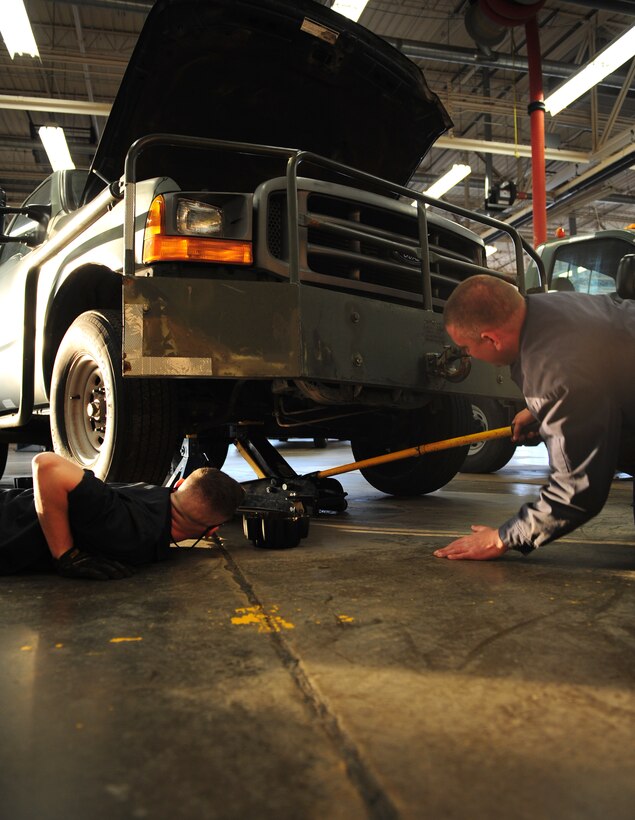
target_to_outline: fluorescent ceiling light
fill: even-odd
[[[53,170],[54,171],[70,169],[76,168],[70,155],[63,128],[52,126],[42,126],[37,130],[41,139]]]
[[[490,244],[486,244],[485,247],[486,257],[489,257],[498,252],[498,248],[495,246]]]
[[[635,56],[635,25],[624,34],[598,54],[594,59],[546,98],[544,102],[547,110],[553,115],[557,114],[615,70]]]
[[[358,20],[367,4],[368,0],[336,0],[331,7],[331,9],[354,21]]]
[[[27,13],[24,4],[24,0],[2,0],[2,12],[0,16],[0,31],[12,60],[18,54],[25,54],[39,58],[39,53]]]
[[[450,170],[424,191],[426,195],[438,198],[450,190],[472,172],[471,166],[464,164],[454,164]]]

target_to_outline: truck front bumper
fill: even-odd
[[[124,277],[124,375],[128,377],[176,377],[238,379],[289,379],[378,388],[390,391],[408,390],[423,393],[454,393],[489,396],[517,400],[521,397],[506,368],[495,368],[473,361],[470,374],[461,382],[450,381],[435,373],[429,362],[448,342],[440,314],[405,305],[400,305],[304,284],[281,282],[223,281],[174,277]]]

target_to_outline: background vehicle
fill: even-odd
[[[425,198],[404,187],[432,142],[452,123],[414,64],[379,38],[317,3],[279,0],[160,0],[149,13],[89,173],[56,172],[31,196],[6,228],[0,272],[0,438],[6,441],[52,437],[55,450],[110,480],[163,481],[184,435],[196,435],[212,463],[221,466],[234,432],[252,427],[267,436],[296,425],[315,437],[349,439],[356,459],[472,430],[471,396],[519,397],[507,374],[468,360],[449,345],[442,326],[443,303],[458,281],[485,268],[484,244],[475,234],[448,219],[425,212]],[[430,493],[450,480],[460,468],[465,450],[449,451],[364,472],[371,484],[387,493]],[[518,282],[523,282],[523,243],[510,229],[517,251]],[[447,205],[449,212],[475,218],[471,213]],[[479,221],[506,229],[483,215]]]
[[[573,290],[585,293],[605,293],[614,294],[616,290],[616,278],[619,264],[622,257],[635,253],[635,229],[626,228],[600,231],[594,233],[553,240],[541,245],[537,250],[543,262],[548,288],[552,290]],[[534,264],[530,263],[527,272],[527,285],[529,288],[539,285],[539,273]]]

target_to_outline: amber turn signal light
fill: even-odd
[[[158,196],[153,201],[148,214],[144,236],[143,253],[143,263],[148,264],[159,262],[187,261],[192,262],[210,262],[243,265],[253,264],[253,254],[252,243],[248,241],[168,234],[165,233],[165,204],[163,196]]]

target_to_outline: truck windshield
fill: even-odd
[[[604,237],[565,244],[556,250],[554,257],[554,263],[549,286],[551,290],[574,290],[578,292],[594,294],[612,293],[616,290],[615,279],[619,262],[622,256],[632,251],[632,247],[621,239]]]

